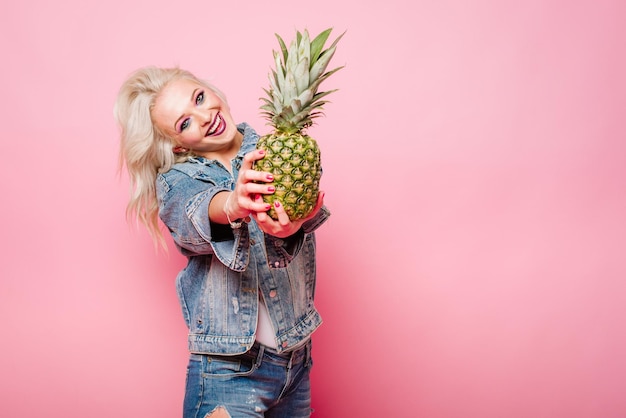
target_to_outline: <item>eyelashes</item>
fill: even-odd
[[[195,101],[197,106],[203,103],[204,101],[204,94],[205,94],[203,90],[201,90],[196,97]]]
[[[195,99],[195,104],[196,106],[200,105],[204,102],[205,98],[205,94],[204,90],[200,90],[196,96]],[[186,129],[188,128],[191,123],[191,119],[186,117],[180,125],[180,132],[182,132]]]
[[[190,118],[185,118],[187,119],[184,119],[180,126],[180,132],[181,132],[188,128],[190,123]]]

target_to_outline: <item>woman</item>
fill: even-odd
[[[309,417],[311,412],[309,372],[312,364],[310,336],[322,322],[313,304],[315,284],[315,231],[328,217],[321,192],[315,209],[308,218],[291,222],[279,201],[274,204],[279,220],[274,220],[266,213],[270,208],[261,195],[274,193],[271,173],[252,170],[253,162],[264,157],[264,151],[254,148],[259,136],[247,123],[236,125],[224,96],[214,87],[184,70],[147,67],[134,72],[121,87],[115,106],[115,116],[121,128],[121,161],[128,168],[132,190],[127,212],[145,223],[156,242],[164,243],[157,219],[166,225],[178,249],[189,261],[176,280],[177,291],[189,333],[188,339],[190,354],[184,403],[184,417]]]

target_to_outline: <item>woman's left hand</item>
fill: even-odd
[[[277,199],[274,203],[274,208],[278,217],[278,221],[271,218],[267,212],[252,212],[251,215],[256,221],[260,229],[265,233],[280,238],[285,238],[294,234],[301,228],[302,224],[308,220],[313,218],[323,205],[324,192],[320,191],[316,205],[310,214],[305,218],[295,221],[291,221],[286,213],[282,204]],[[257,203],[263,203],[263,195],[257,195],[256,198]]]

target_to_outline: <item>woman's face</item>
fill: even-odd
[[[192,150],[195,154],[204,156],[230,149],[238,133],[236,125],[231,115],[228,105],[210,89],[193,80],[185,79],[180,79],[171,82],[163,89],[157,98],[152,111],[152,116],[157,126],[174,140],[178,146]]]

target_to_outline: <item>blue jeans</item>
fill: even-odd
[[[257,343],[245,354],[233,356],[220,356],[191,354],[188,366],[183,418],[201,418],[210,417],[213,412],[215,416],[276,418],[283,417],[294,418],[311,417],[311,404],[309,372],[312,365],[311,354],[311,341],[291,352],[280,354],[270,348]]]

